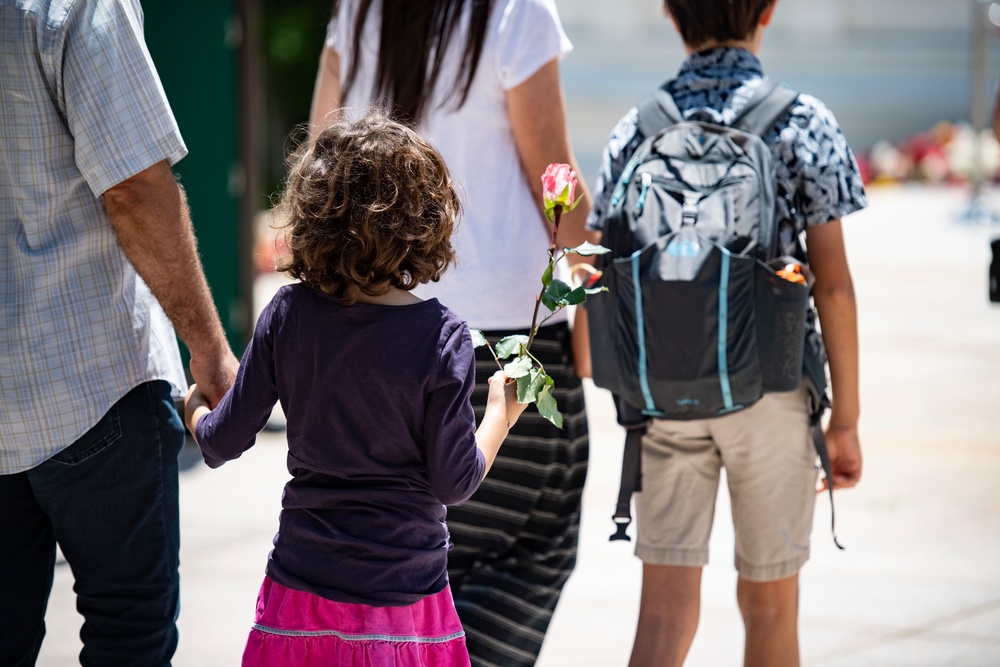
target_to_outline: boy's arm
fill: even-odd
[[[810,265],[816,279],[813,292],[830,366],[832,390],[832,413],[826,433],[826,438],[832,466],[834,488],[849,488],[858,484],[862,469],[862,458],[858,433],[858,422],[860,413],[859,390],[859,361],[856,305],[853,285],[847,261],[840,218],[826,223],[807,227],[807,244],[809,249]]]

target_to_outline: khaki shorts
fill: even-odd
[[[753,581],[773,581],[796,574],[808,559],[818,474],[810,428],[806,389],[767,394],[751,407],[734,413],[706,420],[653,420],[642,442],[642,491],[636,494],[638,537],[635,553],[646,564],[700,567],[708,563],[708,548],[721,469],[726,468],[735,532],[735,566],[741,577]]]

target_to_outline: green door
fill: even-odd
[[[147,0],[143,2],[146,41],[190,154],[174,167],[187,194],[205,272],[230,343],[238,357],[244,348],[250,328],[252,270],[249,253],[250,213],[240,214],[247,185],[245,163],[241,158],[238,78],[243,37],[242,8],[233,0]]]

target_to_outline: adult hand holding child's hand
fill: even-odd
[[[211,411],[209,403],[206,397],[197,384],[192,384],[189,389],[184,401],[184,418],[185,424],[193,436],[195,433],[198,420],[203,416]]]

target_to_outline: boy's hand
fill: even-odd
[[[488,402],[498,406],[503,405],[506,416],[507,429],[512,427],[528,404],[518,403],[516,392],[516,382],[510,381],[503,371],[498,370],[488,380],[489,387]]]
[[[211,412],[208,401],[197,384],[192,384],[184,400],[184,417],[185,425],[194,437],[198,420],[203,416]]]
[[[825,434],[827,447],[830,459],[833,476],[833,489],[840,489],[855,487],[860,480],[862,469],[862,458],[857,427],[839,427],[829,426]],[[828,488],[829,480],[823,479],[819,491],[824,491]]]

